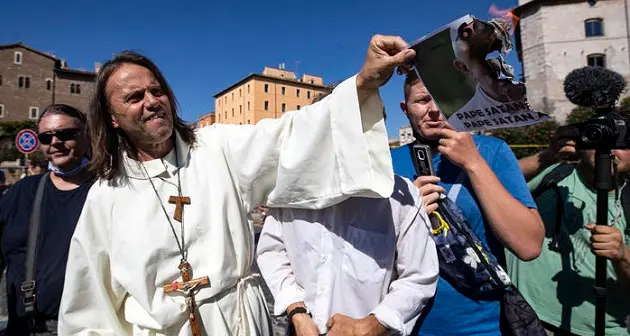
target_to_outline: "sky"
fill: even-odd
[[[251,73],[260,73],[266,65],[276,67],[282,62],[288,70],[322,76],[326,84],[350,78],[361,69],[370,38],[375,34],[399,35],[409,43],[466,14],[471,14],[481,19],[490,19],[489,8],[493,3],[502,10],[517,6],[517,0],[417,0],[413,1],[393,0],[336,1],[324,0],[315,2],[297,1],[193,1],[120,1],[65,1],[20,0],[4,2],[0,14],[0,44],[8,44],[20,41],[29,46],[65,59],[71,68],[94,70],[94,62],[103,62],[122,50],[134,50],[149,56],[160,68],[173,88],[185,120],[194,121],[201,115],[214,110],[214,95]],[[403,77],[395,76],[380,90],[388,115],[387,126],[390,139],[398,137],[398,128],[409,123],[398,107],[402,97]],[[507,58],[518,76],[521,72],[521,66],[513,50]]]

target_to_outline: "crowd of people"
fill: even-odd
[[[36,129],[48,167],[17,182],[0,200],[1,251],[4,264],[9,317],[5,335],[272,335],[270,315],[286,315],[289,323],[286,334],[299,336],[436,335],[517,335],[506,308],[517,289],[536,319],[529,320],[530,335],[593,335],[595,310],[593,286],[596,255],[609,259],[606,335],[627,335],[630,312],[630,230],[626,224],[624,197],[630,164],[630,150],[613,150],[618,188],[610,190],[609,225],[595,225],[594,152],[576,147],[575,141],[559,134],[544,152],[518,160],[503,140],[454,130],[444,118],[421,79],[408,66],[416,55],[400,37],[376,35],[371,39],[361,70],[311,105],[253,125],[217,125],[197,130],[180,119],[174,93],[158,67],[147,56],[123,51],[101,66],[91,107],[85,114],[71,106],[55,103],[42,111]],[[400,107],[414,129],[415,143],[390,150],[385,125],[386,114],[378,92],[396,70],[406,77]],[[476,271],[493,264],[505,286],[487,287],[480,296],[460,290],[479,280],[444,276],[443,269],[457,260]],[[465,235],[476,243],[462,256],[436,243],[436,236],[458,227],[452,221],[435,228],[449,200],[453,211],[462,215]],[[416,144],[428,145],[433,153],[434,176],[417,176],[409,149]],[[250,212],[262,208],[264,224],[256,245]],[[264,280],[275,299],[270,312],[261,288]],[[261,274],[250,272],[255,259]]]

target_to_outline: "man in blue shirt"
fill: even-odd
[[[544,231],[544,227],[515,156],[505,142],[495,138],[484,136],[472,136],[469,132],[455,132],[440,112],[426,88],[413,72],[406,78],[404,87],[405,101],[401,103],[401,108],[408,118],[417,140],[432,147],[435,176],[420,176],[413,182],[419,189],[428,213],[437,208],[436,202],[441,194],[449,191],[453,185],[461,183],[461,188],[456,197],[456,203],[470,224],[471,229],[495,257],[504,265],[503,247],[507,248],[522,260],[532,260],[540,254]],[[500,325],[500,297],[486,301],[476,301],[460,293],[445,280],[440,277],[435,298],[425,309],[416,326],[418,335],[430,336],[469,335],[502,336]],[[392,150],[395,173],[414,180],[415,172],[410,153],[411,144]]]

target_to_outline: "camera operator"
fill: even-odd
[[[608,281],[605,333],[609,335],[628,335],[626,317],[630,312],[627,299],[630,288],[630,232],[626,223],[626,208],[630,206],[630,193],[627,189],[626,179],[630,170],[630,149],[611,149],[616,167],[618,192],[613,188],[609,193],[608,211],[609,225],[595,225],[597,210],[597,193],[595,187],[595,149],[580,149],[572,135],[576,128],[561,127],[552,140],[548,149],[537,154],[519,160],[519,164],[538,205],[539,212],[545,224],[545,240],[540,256],[535,260],[525,263],[521,261],[507,250],[506,256],[509,275],[543,322],[550,335],[593,335],[595,331],[595,295],[593,288],[595,277],[596,255],[610,260],[607,270]],[[575,164],[566,162],[576,158],[580,160]]]

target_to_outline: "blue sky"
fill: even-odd
[[[488,9],[493,2],[500,9],[515,7],[518,0],[417,0],[413,1],[393,0],[336,1],[324,0],[315,2],[293,1],[142,1],[47,1],[24,0],[4,2],[0,14],[0,45],[20,41],[32,47],[65,58],[72,68],[94,69],[94,62],[104,61],[121,50],[130,49],[141,52],[152,58],[164,72],[180,103],[183,118],[190,121],[214,109],[213,95],[253,72],[261,72],[264,66],[276,66],[283,61],[289,70],[323,76],[326,83],[344,79],[358,72],[362,64],[370,37],[375,33],[397,35],[410,42],[466,14],[471,14],[483,19],[489,18]],[[387,127],[391,137],[397,137],[399,127],[407,123],[398,106],[402,96],[402,78],[396,76],[380,91],[388,113]],[[518,75],[522,70],[513,50],[508,59]]]

